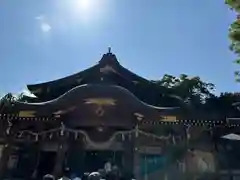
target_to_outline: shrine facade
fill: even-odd
[[[21,178],[27,177],[38,178],[47,173],[51,173],[57,176],[61,175],[63,167],[69,167],[74,172],[80,174],[87,171],[96,171],[103,168],[105,162],[109,160],[113,162],[125,173],[132,174],[138,179],[148,179],[165,178],[172,179],[176,177],[183,178],[195,176],[212,178],[222,173],[228,177],[228,169],[220,166],[228,161],[220,159],[221,154],[219,148],[224,146],[225,141],[220,138],[226,134],[238,132],[238,117],[228,117],[209,112],[200,112],[191,108],[173,94],[165,94],[165,87],[161,87],[153,82],[137,75],[121,65],[114,54],[108,51],[96,65],[73,75],[60,79],[39,84],[27,85],[28,90],[36,97],[26,97],[26,101],[8,101],[2,103],[0,111],[0,142],[1,146],[0,171],[0,179],[11,176]],[[237,162],[231,170],[240,168]],[[237,142],[233,145],[238,146]]]

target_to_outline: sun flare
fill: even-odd
[[[70,11],[74,18],[78,19],[82,22],[87,22],[88,24],[91,20],[92,23],[92,21],[103,17],[104,10],[105,0],[70,0],[72,1],[68,1],[68,3],[70,6]]]
[[[89,11],[91,7],[91,4],[92,0],[76,0],[76,8],[81,11]]]

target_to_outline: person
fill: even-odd
[[[104,169],[106,174],[111,172],[112,170],[112,165],[110,160],[108,160],[104,165]]]
[[[81,178],[83,180],[88,180],[88,177],[90,173],[86,172],[85,172]]]
[[[93,172],[89,174],[88,179],[89,180],[101,180],[101,176],[99,172]]]
[[[43,176],[42,180],[55,180],[55,177],[54,176],[50,174],[47,174]]]
[[[71,180],[81,180],[80,176],[79,178],[74,172],[71,176]]]
[[[58,180],[71,180],[70,177],[70,169],[69,168],[65,168],[63,171],[63,176]]]
[[[113,165],[112,168],[112,173],[118,175],[119,175],[120,171],[119,173],[119,169],[117,165]]]

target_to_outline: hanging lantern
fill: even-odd
[[[38,134],[36,134],[35,139],[35,141],[38,141]]]
[[[78,132],[74,132],[74,135],[75,141],[78,137]]]
[[[135,137],[137,138],[139,136],[139,132],[137,128],[135,131]]]
[[[176,143],[175,136],[173,135],[172,134],[172,139],[174,146]]]
[[[121,133],[121,137],[122,141],[125,141],[125,137],[124,133]]]
[[[6,130],[6,134],[9,135],[10,133],[11,128],[13,124],[12,123],[8,118],[8,126]]]
[[[137,138],[139,134],[138,124],[135,128],[135,137]]]
[[[6,134],[9,135],[10,133],[10,131],[11,127],[8,127],[6,131]]]
[[[50,132],[49,139],[51,140],[53,136],[52,132],[51,134]]]
[[[65,126],[62,121],[61,126],[60,130],[61,128],[60,132],[60,136],[64,136]]]
[[[20,132],[18,136],[20,139],[22,136],[23,132]]]

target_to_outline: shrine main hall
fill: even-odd
[[[75,74],[60,79],[38,84],[27,85],[28,90],[36,97],[25,96],[22,100],[2,100],[0,107],[0,147],[1,151],[0,166],[0,180],[4,177],[31,178],[39,178],[48,173],[60,176],[64,167],[69,167],[72,172],[80,174],[84,172],[96,171],[103,168],[105,163],[110,160],[125,173],[132,174],[138,179],[150,179],[163,178],[172,179],[177,177],[184,179],[185,175],[197,175],[202,174],[211,175],[226,169],[218,164],[226,164],[227,160],[219,160],[219,153],[216,149],[219,143],[223,143],[221,137],[231,132],[237,132],[239,128],[235,117],[227,117],[194,109],[185,104],[181,99],[173,94],[166,94],[166,87],[161,86],[134,73],[121,65],[114,54],[109,50],[96,65]]]

